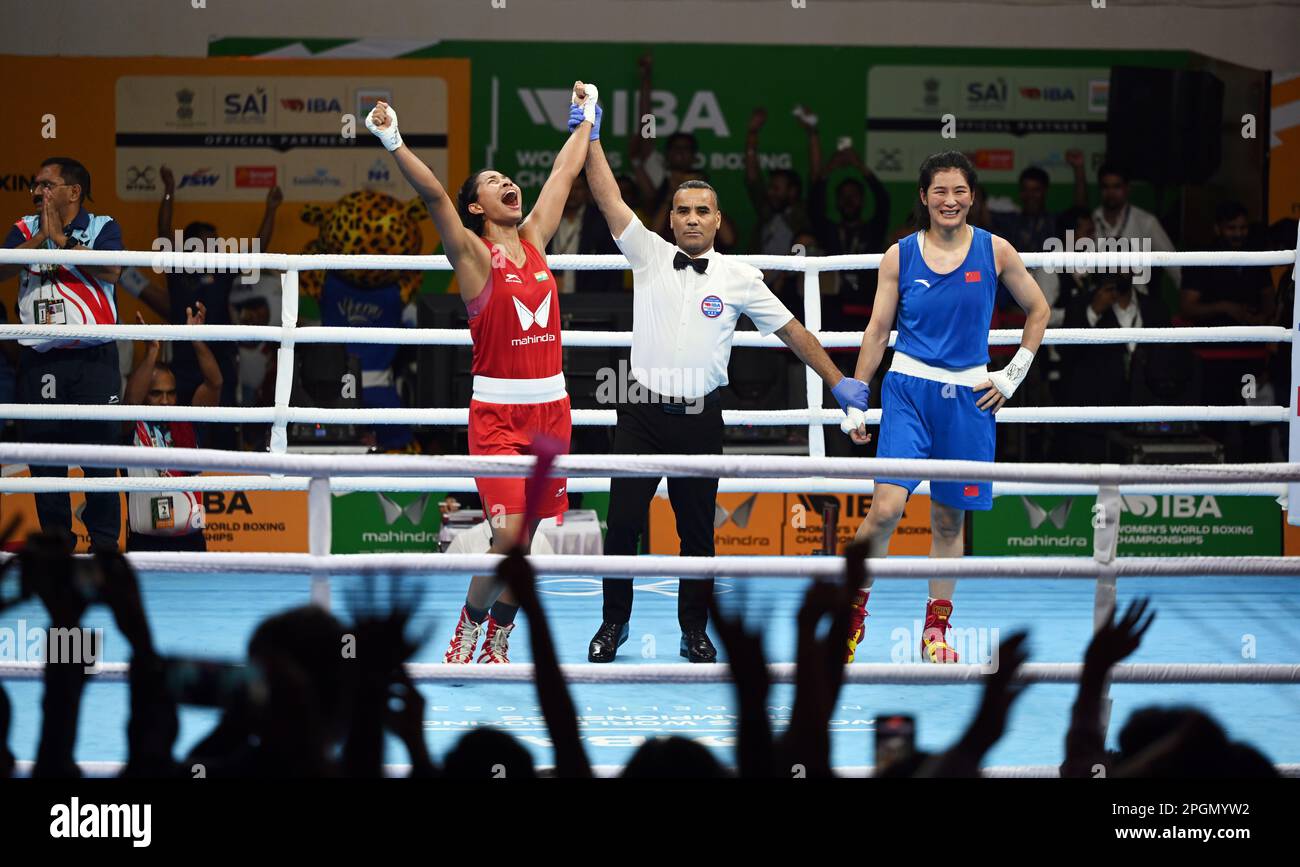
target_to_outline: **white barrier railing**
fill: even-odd
[[[1300,665],[1278,664],[1222,664],[1130,663],[1113,666],[1110,673],[1111,682],[1139,684],[1300,684]],[[733,681],[730,665],[643,664],[614,666],[599,664],[570,663],[560,665],[566,683],[674,684],[729,683]],[[844,668],[844,684],[917,685],[977,683],[993,671],[982,664],[936,665],[924,663],[857,663]],[[497,683],[530,683],[534,681],[534,664],[511,663],[488,666],[429,663],[408,663],[404,666],[413,682],[422,683],[487,681]],[[1078,663],[1025,663],[1014,678],[1017,683],[1078,683],[1084,666]],[[43,678],[44,662],[0,662],[0,680],[37,680]],[[129,664],[102,662],[86,673],[95,680],[123,682],[128,678]],[[792,663],[772,663],[767,666],[770,683],[796,683],[797,670]]]
[[[1150,465],[1023,463],[883,458],[823,458],[771,455],[569,455],[557,456],[551,472],[571,478],[640,477],[791,478],[821,477],[860,480],[876,477],[1003,481],[1031,481],[1098,486],[1157,484],[1291,483],[1300,480],[1300,463]],[[0,464],[70,465],[110,468],[166,468],[185,471],[256,472],[328,478],[335,476],[451,476],[460,478],[528,476],[536,459],[526,455],[409,455],[395,454],[327,455],[246,453],[207,449],[185,449],[59,444],[0,443]]]
[[[307,491],[311,476],[234,475],[222,476],[187,476],[182,486],[174,477],[0,477],[0,494],[105,491],[172,491],[181,486],[190,491]],[[785,478],[744,477],[719,480],[719,493],[840,493],[870,495],[875,487],[871,479]],[[451,476],[363,477],[330,476],[330,489],[337,494],[357,492],[453,492],[470,490],[473,483],[467,478]],[[1285,483],[1244,483],[1195,485],[1160,483],[1120,484],[1122,495],[1185,495],[1285,497]],[[993,497],[1020,495],[1086,496],[1096,494],[1096,486],[1015,482],[999,482],[992,484]],[[602,493],[610,491],[610,477],[569,478],[567,486],[570,493]],[[928,496],[931,483],[923,480],[914,493]],[[656,493],[667,495],[667,479],[661,480]]]
[[[432,426],[467,426],[468,408],[412,408],[212,407],[125,405],[70,405],[0,404],[0,418],[18,419],[135,421],[140,420],[233,423],[309,423],[366,425],[405,424]],[[1109,423],[1190,421],[1221,422],[1279,423],[1288,421],[1288,408],[1280,406],[1152,406],[1008,407],[997,411],[997,423]],[[840,409],[820,408],[811,412],[804,409],[770,410],[723,410],[723,422],[728,425],[771,426],[807,425],[819,428],[828,425],[838,426],[845,415]],[[615,426],[617,410],[571,409],[571,421],[574,426]],[[865,413],[866,424],[879,425],[881,409]]]

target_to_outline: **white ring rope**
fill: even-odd
[[[1129,578],[1189,577],[1238,575],[1283,578],[1300,576],[1300,557],[1121,557],[1103,565],[1089,556],[1013,557],[926,558],[880,558],[869,561],[872,578],[905,579],[922,577],[1096,580],[1102,575]],[[138,552],[126,555],[140,571],[189,573],[234,572],[293,574],[423,573],[431,575],[492,574],[503,555],[485,554],[410,553],[328,554],[221,552],[192,553]],[[623,555],[532,555],[529,559],[538,575],[598,577],[726,578],[731,579],[837,577],[843,573],[843,558],[816,556],[728,556],[700,557]]]
[[[0,477],[0,494],[29,493],[64,493],[94,491],[171,491],[180,487],[190,491],[307,491],[311,477],[303,476],[234,475],[186,477],[183,482],[174,477]],[[871,494],[875,487],[872,480],[809,478],[745,478],[719,480],[719,493],[824,493]],[[359,492],[410,492],[469,491],[474,485],[469,479],[449,476],[401,477],[330,477],[330,490],[336,494]],[[1285,484],[1240,483],[1213,485],[1142,484],[1119,486],[1121,494],[1240,496],[1282,497],[1287,493]],[[1096,494],[1096,486],[1009,482],[992,484],[993,497],[1013,495],[1088,496]],[[610,491],[609,477],[572,479],[566,483],[569,493],[601,493]],[[929,481],[922,481],[914,493],[929,495]],[[667,495],[667,481],[662,479],[656,493]]]
[[[179,271],[245,271],[254,269],[280,271],[341,270],[453,270],[445,255],[358,255],[131,251],[4,249],[0,251],[0,264],[70,264],[82,266],[127,266]],[[1066,270],[1137,271],[1151,267],[1260,266],[1295,265],[1295,250],[1268,251],[1173,251],[1032,252],[1019,254],[1026,267]],[[864,270],[878,269],[884,254],[862,254],[815,257],[797,256],[739,255],[732,258],[765,270],[808,271]],[[558,255],[546,257],[552,270],[627,270],[631,267],[622,255]]]
[[[1110,670],[1110,682],[1140,684],[1300,684],[1300,665],[1276,664],[1219,664],[1135,663],[1117,665]],[[733,680],[729,665],[642,664],[615,666],[579,663],[559,665],[568,684],[674,684],[729,683]],[[845,684],[925,685],[977,683],[992,671],[982,664],[937,665],[922,663],[858,663],[844,667]],[[487,681],[497,683],[533,683],[534,664],[510,663],[490,666],[408,663],[405,667],[412,680],[419,683]],[[1079,663],[1025,663],[1016,675],[1016,683],[1078,683],[1083,666]],[[43,678],[44,662],[0,662],[0,680],[35,680]],[[128,663],[100,663],[86,673],[100,681],[125,681],[129,671]],[[791,663],[774,663],[767,666],[772,683],[795,683],[797,666]]]
[[[911,478],[938,480],[1030,481],[1095,485],[1300,482],[1300,463],[1149,465],[1030,463],[1012,464],[974,461],[751,455],[613,455],[561,455],[554,461],[553,475],[569,477],[684,477],[740,478],[744,477]],[[216,450],[56,444],[0,443],[0,464],[118,468],[166,468],[188,471],[259,471],[266,474],[329,476],[400,476],[513,477],[529,475],[535,460],[532,456],[402,455],[311,455],[251,453]]]
[[[321,424],[467,426],[469,408],[348,408],[288,407],[282,412],[273,407],[219,407],[64,404],[0,404],[0,418],[50,420],[136,421],[141,420],[268,424],[283,418],[289,423]],[[1203,422],[1283,423],[1289,419],[1289,408],[1282,406],[1150,406],[1006,407],[997,412],[998,424],[1054,423]],[[822,408],[816,415],[803,408],[776,410],[722,410],[725,425],[800,426],[812,423],[837,426],[846,418],[840,409]],[[574,426],[615,426],[617,419],[617,409],[572,409],[571,418]],[[882,411],[876,408],[865,413],[866,424],[879,425]]]
[[[284,327],[240,325],[143,325],[135,324],[42,326],[19,324],[0,324],[0,341],[27,338],[70,338],[79,337],[123,340],[279,342],[285,338]],[[1180,344],[1227,343],[1291,343],[1292,330],[1278,326],[1159,327],[1155,328],[1046,329],[1042,345],[1070,346],[1139,343]],[[295,344],[356,344],[472,346],[469,329],[427,328],[386,328],[306,326],[292,329]],[[632,331],[564,330],[561,335],[565,348],[630,348]],[[860,331],[822,331],[814,333],[824,348],[859,348],[863,339]],[[785,344],[775,335],[764,336],[752,331],[736,331],[732,344],[737,347],[786,349]],[[1023,338],[1021,329],[997,329],[989,331],[989,346],[1018,346]],[[897,338],[897,330],[890,334],[889,346],[893,346]]]

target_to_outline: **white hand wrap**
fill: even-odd
[[[575,89],[571,94],[571,105],[582,105],[584,121],[591,123],[594,127],[596,119],[595,112],[598,100],[598,89],[594,84],[584,83],[585,98],[580,100],[577,95]]]
[[[373,118],[375,108],[366,116],[365,125],[373,134],[379,138],[386,149],[390,152],[394,151],[403,145],[398,126],[398,120],[395,110],[389,105],[387,111],[390,121],[389,126],[383,129],[378,128]]]
[[[1020,347],[1010,363],[1002,370],[990,373],[990,380],[997,389],[1005,398],[1010,399],[1018,386],[1024,379],[1035,355],[1024,347]]]
[[[858,428],[866,424],[866,413],[855,407],[850,407],[845,410],[846,417],[841,421],[840,426],[843,433],[850,434]]]

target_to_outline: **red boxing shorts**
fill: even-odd
[[[469,455],[528,455],[532,436],[541,433],[557,439],[568,453],[572,427],[570,400],[567,395],[561,399],[543,403],[493,403],[472,399],[469,408]],[[524,514],[526,478],[503,477],[475,478],[485,514],[489,519],[497,515]],[[548,489],[538,513],[537,518],[554,517],[565,512],[568,506],[567,479],[551,477],[547,483]]]

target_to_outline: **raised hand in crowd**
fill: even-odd
[[[1136,651],[1155,617],[1154,610],[1148,614],[1149,600],[1141,597],[1131,602],[1120,619],[1115,621],[1115,609],[1111,610],[1102,626],[1096,630],[1085,653],[1078,691],[1073,709],[1070,727],[1066,737],[1066,754],[1060,770],[1062,777],[1091,777],[1104,773],[1107,760],[1104,743],[1103,698],[1110,671],[1113,667]]]
[[[742,613],[745,608],[743,595],[737,592],[736,614],[725,614],[719,607],[716,595],[710,601],[710,620],[723,646],[732,674],[738,701],[737,774],[743,778],[765,778],[773,775],[773,740],[767,709],[767,700],[770,690],[770,678],[762,640],[762,631],[745,629]]]
[[[591,777],[591,767],[579,734],[578,717],[561,670],[549,627],[537,595],[535,572],[519,546],[506,555],[498,567],[497,576],[512,593],[528,621],[530,643],[534,664],[534,678],[540,704],[553,745],[556,775],[560,777]]]
[[[981,704],[963,736],[947,751],[927,761],[917,772],[916,777],[978,777],[983,758],[1005,732],[1010,707],[1022,694],[1026,685],[1017,681],[1019,671],[1028,658],[1023,648],[1028,635],[1024,632],[1016,632],[1000,643],[993,663],[995,670],[986,676]]]
[[[778,747],[778,769],[787,774],[800,773],[809,777],[832,777],[829,722],[844,679],[844,651],[849,633],[853,599],[856,592],[865,582],[865,560],[868,549],[864,543],[855,542],[845,552],[845,573],[836,581],[816,580],[810,586],[798,616],[798,642],[795,698],[789,726]],[[830,625],[821,638],[817,637],[822,625],[828,618]]]
[[[438,776],[438,769],[430,755],[424,734],[424,718],[426,703],[417,686],[403,667],[399,667],[392,674],[389,681],[383,720],[385,728],[400,739],[407,751],[411,766],[410,778],[428,779]]]
[[[55,647],[85,646],[74,638],[89,600],[79,585],[73,555],[75,540],[69,533],[31,533],[20,557],[25,577],[48,612],[50,620],[45,656],[41,735],[33,777],[44,778],[80,777],[81,773],[73,758],[81,700],[85,682],[85,661],[63,659],[61,654],[50,654]],[[71,637],[67,641],[57,642],[48,639],[60,634]]]
[[[356,590],[346,596],[352,624],[349,636],[345,636],[343,655],[353,669],[354,689],[349,731],[343,750],[343,775],[350,777],[379,777],[383,775],[384,725],[392,685],[406,676],[402,668],[427,640],[431,631],[427,628],[416,638],[409,634],[411,623],[424,595],[425,584],[392,576],[389,582],[386,599],[380,599],[375,576],[365,576]]]

